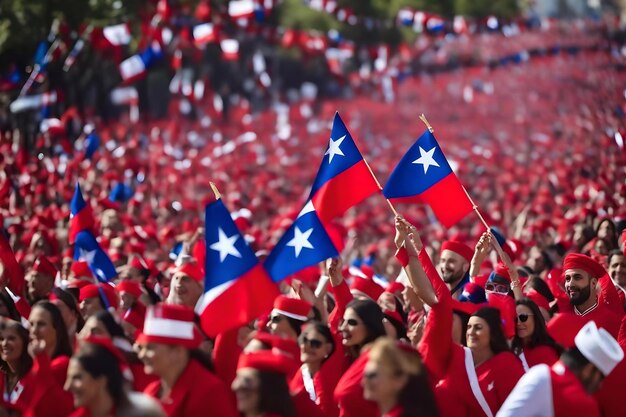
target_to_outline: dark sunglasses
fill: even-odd
[[[500,294],[508,294],[510,288],[505,285],[492,283],[490,282],[485,285],[485,291],[488,292]]]
[[[524,323],[527,321],[530,316],[533,316],[533,314],[520,314],[516,317],[516,321],[518,321]]]
[[[270,322],[275,324],[280,322],[283,318],[283,316],[281,315],[273,315],[275,316],[271,316],[269,319]]]
[[[344,323],[350,326],[356,326],[360,324],[356,319],[348,319],[344,321]]]
[[[318,349],[322,347],[324,342],[320,340],[314,339],[309,339],[305,337],[301,337],[301,343],[305,345],[309,345],[311,348]]]

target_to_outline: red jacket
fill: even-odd
[[[11,393],[6,393],[4,374],[0,380],[0,387],[2,394],[0,406],[10,410],[16,410],[24,417],[65,417],[71,413],[73,408],[72,395],[62,389],[54,378],[47,354],[43,353],[35,358],[34,363],[29,372],[20,379]]]
[[[150,383],[143,392],[158,400],[166,413],[168,417],[204,417],[210,414],[213,417],[239,417],[234,403],[232,393],[221,380],[195,360],[190,359],[187,366],[173,386],[168,397],[160,399],[161,380]]]

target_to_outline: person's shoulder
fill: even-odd
[[[128,404],[120,409],[116,414],[116,417],[167,417],[157,401],[145,394],[137,392],[130,392],[128,395]]]

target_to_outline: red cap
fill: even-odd
[[[303,321],[308,320],[308,315],[311,310],[312,305],[306,301],[299,299],[291,298],[280,294],[275,300],[273,306],[273,312],[298,320]]]
[[[253,338],[257,340],[272,347],[270,349],[279,350],[281,354],[285,354],[293,359],[298,359],[300,355],[300,349],[297,342],[291,339],[272,334],[265,332],[257,332]]]
[[[37,272],[55,277],[57,273],[57,269],[48,258],[44,256],[39,256],[36,260],[33,265],[33,270]]]
[[[509,271],[506,265],[500,262],[496,266],[494,270],[495,274],[508,280],[509,281],[511,281]]]
[[[384,291],[390,293],[395,294],[396,292],[400,292],[404,291],[405,287],[401,282],[395,281],[394,282],[390,282],[387,286]]]
[[[240,355],[237,367],[237,369],[250,368],[260,371],[278,373],[287,375],[292,368],[292,360],[285,356],[273,353],[270,351],[260,351],[241,355]]]
[[[171,345],[180,345],[190,349],[194,349],[198,347],[202,341],[202,337],[194,322],[194,311],[190,308],[181,305],[159,304],[148,309],[142,333],[137,338],[137,343],[144,344],[153,342]]]
[[[599,279],[607,273],[605,269],[596,261],[590,257],[582,254],[576,253],[570,253],[565,257],[563,264],[563,268],[564,272],[570,269],[579,269],[584,271],[588,273],[593,277]]]
[[[114,289],[120,294],[124,292],[128,293],[136,298],[138,298],[141,296],[142,292],[140,285],[136,282],[128,280],[124,280],[119,283]]]
[[[441,247],[441,251],[445,250],[449,250],[460,255],[470,263],[474,253],[474,251],[470,247],[461,242],[455,241],[445,241]]]
[[[531,289],[524,295],[533,301],[537,306],[546,310],[547,311],[551,310],[550,309],[549,303],[547,299],[537,291]]]
[[[187,262],[175,269],[175,274],[179,273],[188,276],[194,280],[198,282],[204,282],[204,275],[201,269],[196,262]]]
[[[114,288],[110,285],[102,283],[98,284],[89,284],[84,286],[80,288],[79,301],[82,301],[89,298],[101,297],[102,296],[106,297],[106,300],[101,300],[106,302],[110,307],[117,308],[119,304],[117,295]],[[103,301],[103,306],[105,303]]]
[[[350,290],[354,290],[364,294],[373,300],[377,301],[380,295],[384,292],[383,288],[372,280],[356,277],[354,277],[352,282],[350,285]]]
[[[74,261],[71,267],[71,271],[77,279],[78,278],[84,277],[93,278],[93,275],[91,270],[89,267],[88,263],[84,261]]]

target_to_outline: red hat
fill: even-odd
[[[253,338],[265,344],[270,346],[272,350],[277,351],[281,354],[287,355],[293,359],[299,359],[300,355],[300,349],[297,342],[291,339],[272,334],[265,332],[257,332]]]
[[[120,294],[124,292],[128,293],[136,298],[138,298],[141,296],[142,292],[140,285],[136,282],[128,280],[124,280],[119,283],[114,289]]]
[[[565,257],[563,264],[563,268],[564,272],[571,269],[579,269],[584,271],[588,273],[593,277],[599,279],[607,273],[605,269],[596,261],[590,257],[582,254],[576,253],[570,253]]]
[[[468,315],[472,315],[473,314],[480,309],[483,305],[470,302],[462,302],[452,298],[452,307],[453,311],[464,313]]]
[[[392,319],[398,323],[401,324],[405,325],[406,324],[399,312],[394,310],[395,311],[385,309],[384,311],[383,309],[383,313],[388,319]]]
[[[190,308],[181,305],[159,304],[158,305],[148,308],[143,330],[141,334],[137,337],[137,343],[144,344],[152,342],[173,345],[180,345],[190,349],[194,349],[198,347],[202,341],[202,337],[194,322],[194,311]]]
[[[449,250],[460,255],[469,262],[471,262],[474,252],[470,247],[461,242],[455,241],[445,241],[441,247],[441,253],[445,250]]]
[[[511,281],[509,271],[506,265],[500,262],[496,266],[494,270],[495,274],[508,280],[509,281]]]
[[[204,275],[201,269],[196,262],[187,262],[175,269],[174,275],[178,273],[188,276],[192,279],[198,282],[204,282]]]
[[[375,301],[377,301],[380,296],[385,290],[379,285],[372,280],[358,277],[354,277],[352,282],[350,285],[350,291],[357,291],[365,295]]]
[[[546,310],[547,311],[551,310],[550,309],[549,303],[547,299],[537,291],[531,289],[524,295],[533,301],[537,306]]]
[[[273,353],[270,351],[260,351],[241,355],[240,355],[237,367],[237,369],[250,368],[260,371],[278,373],[287,375],[292,370],[292,360],[285,356]]]
[[[82,340],[82,343],[87,343],[96,344],[101,346],[110,352],[118,361],[121,366],[126,364],[126,360],[118,348],[113,345],[112,339],[106,337],[96,336],[89,336]]]
[[[71,268],[71,272],[73,273],[76,278],[86,277],[93,278],[93,275],[91,270],[89,267],[88,263],[84,261],[74,261],[72,264]]]
[[[86,299],[91,298],[100,297],[101,302],[105,306],[107,305],[114,308],[117,308],[119,304],[117,295],[115,291],[114,287],[108,284],[101,283],[99,284],[89,284],[84,286],[80,288],[79,301],[82,301]]]
[[[55,277],[57,273],[57,269],[48,258],[44,256],[39,256],[36,260],[33,265],[33,270],[37,272]]]
[[[273,313],[277,313],[297,320],[304,321],[308,320],[308,315],[311,310],[312,305],[306,301],[299,299],[292,298],[282,295],[276,296],[273,306]]]
[[[132,268],[139,269],[147,269],[147,265],[143,259],[140,256],[136,255],[131,258],[131,259],[128,265]]]

